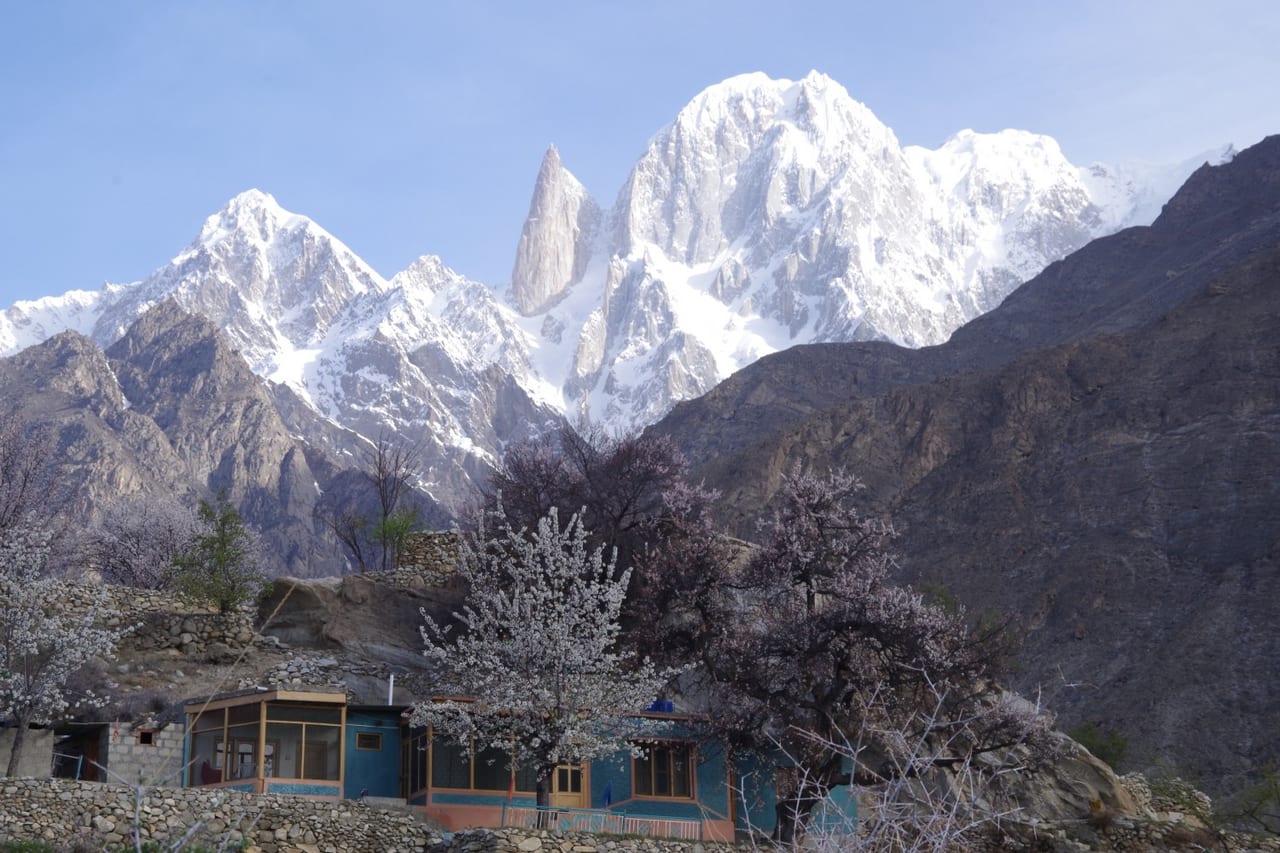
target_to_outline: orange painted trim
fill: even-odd
[[[470,828],[497,828],[502,821],[502,807],[489,805],[471,805],[452,804],[448,805],[428,805],[420,808],[431,818],[439,822],[448,830],[454,832]]]

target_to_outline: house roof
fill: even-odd
[[[214,710],[228,707],[265,702],[288,701],[327,704],[345,705],[347,701],[346,691],[342,689],[311,688],[299,690],[257,687],[248,689],[189,699],[183,705],[187,713],[198,713],[205,710]]]

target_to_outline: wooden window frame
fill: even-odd
[[[639,781],[642,777],[641,765],[646,759],[632,756],[632,796],[637,799],[689,802],[697,800],[696,750],[694,742],[678,740],[666,740],[641,743],[640,747],[650,753],[649,761],[648,793],[642,793]],[[673,789],[675,777],[674,753],[678,750],[684,751],[688,794],[657,793],[657,776],[655,769],[657,762],[653,760],[654,753],[660,750],[665,754],[668,762],[667,775]]]

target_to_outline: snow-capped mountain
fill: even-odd
[[[551,149],[543,160],[516,252],[511,282],[503,292],[464,278],[430,255],[387,280],[312,220],[285,210],[265,193],[250,189],[208,219],[190,245],[144,281],[17,303],[0,316],[0,352],[11,353],[70,327],[108,347],[149,307],[167,298],[215,323],[260,377],[268,378],[291,430],[305,436],[352,431],[368,438],[387,430],[428,440],[432,491],[449,503],[512,440],[568,416],[616,428],[647,424],[755,359],[800,342],[883,339],[914,347],[943,342],[959,326],[996,305],[1019,283],[1095,236],[1147,221],[1197,162],[1162,167],[1072,166],[1052,139],[1018,131],[985,134],[963,131],[935,150],[901,147],[892,131],[830,78],[813,73],[798,82],[744,74],[704,90],[652,139],[610,209],[596,202]]]
[[[424,442],[428,489],[443,496],[465,493],[472,473],[493,462],[503,443],[557,423],[554,411],[536,406],[512,377],[529,379],[527,338],[489,289],[462,277],[428,255],[388,282],[315,222],[284,210],[269,194],[250,189],[207,220],[191,244],[145,280],[129,285],[109,285],[100,291],[17,303],[0,320],[0,340],[12,352],[68,327],[88,335],[107,348],[150,308],[169,297],[185,310],[213,321],[257,375],[269,380],[289,429],[341,456],[353,453],[352,433],[372,439],[385,432]]]
[[[652,141],[603,219],[552,151],[543,163],[513,276],[514,302],[577,341],[562,387],[572,414],[615,425],[651,422],[680,400],[698,395],[758,357],[798,343],[882,339],[913,347],[941,343],[961,324],[994,307],[1022,281],[1094,237],[1134,224],[1146,224],[1200,160],[1158,168],[1071,165],[1053,139],[1015,130],[986,135],[963,130],[936,150],[900,146],[892,131],[833,80],[814,72],[800,81],[772,80],[758,73],[733,78],[699,93]]]

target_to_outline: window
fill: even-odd
[[[381,733],[356,733],[355,744],[357,749],[361,750],[380,751],[382,748],[382,737]]]
[[[337,704],[310,704],[258,700],[223,708],[193,712],[191,719],[189,785],[204,785],[259,778],[275,778],[337,781],[341,770],[344,707]],[[375,749],[382,747],[379,736]],[[156,743],[153,729],[151,744]],[[139,744],[144,742],[140,731]]]
[[[155,735],[155,731],[150,729],[142,729],[137,731],[136,736],[136,741],[138,745],[145,746],[156,746]]]
[[[511,754],[505,751],[489,748],[473,753],[472,748],[444,735],[431,738],[431,783],[433,787],[490,791],[508,791],[512,784]],[[533,769],[517,766],[514,773],[515,789],[521,791],[535,791],[536,775]],[[417,751],[409,756],[409,762],[426,762],[426,751]],[[410,785],[417,777],[416,768],[409,767]],[[411,791],[419,789],[411,787]]]
[[[428,737],[424,734],[418,734],[402,742],[401,795],[407,798],[427,788]]]
[[[274,775],[284,778],[333,781],[339,779],[341,734],[341,709],[333,707],[300,706],[272,703],[267,706],[266,739],[279,746],[274,755],[273,767]]]
[[[642,755],[634,760],[633,766],[634,794],[638,796],[680,798],[693,798],[692,770],[692,751],[690,743],[662,742],[645,746]]]

